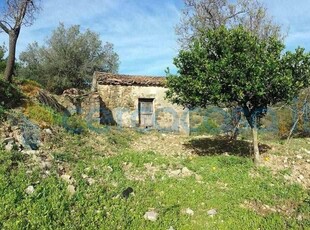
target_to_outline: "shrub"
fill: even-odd
[[[61,124],[61,119],[62,121],[61,115],[55,112],[55,111],[48,107],[37,104],[31,103],[26,105],[24,113],[27,116],[32,120],[33,120],[40,124],[39,125],[43,126],[50,125],[57,125]]]
[[[24,79],[19,82],[19,86],[22,92],[28,96],[30,97],[32,96],[36,96],[38,92],[42,86],[38,83],[37,82],[32,80]]]
[[[62,126],[70,133],[75,134],[81,134],[87,131],[87,125],[85,120],[78,115],[74,115],[72,116],[63,116],[62,122]]]
[[[0,79],[0,105],[5,108],[11,108],[16,107],[22,105],[23,99],[24,99],[24,95],[22,93],[17,87],[2,79]]]
[[[0,105],[0,121],[4,118],[5,114],[5,108],[4,107]]]

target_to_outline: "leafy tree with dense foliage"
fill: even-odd
[[[267,106],[284,101],[290,101],[303,88],[309,86],[310,80],[310,55],[300,48],[296,49],[295,53],[289,52],[283,53],[284,45],[278,39],[271,37],[262,40],[256,35],[242,27],[232,29],[228,29],[224,27],[220,27],[216,29],[207,31],[201,36],[192,41],[188,49],[180,51],[174,62],[178,70],[178,74],[174,75],[168,74],[168,86],[167,97],[175,103],[182,105],[189,108],[200,107],[206,107],[209,105],[215,105],[223,107],[239,106],[243,108],[243,113],[247,120],[252,130],[253,135],[254,155],[255,162],[259,162],[259,153],[257,137],[257,127],[258,119],[264,116],[267,111]]]
[[[35,18],[35,14],[39,11],[40,7],[39,6],[40,0],[6,0],[2,9],[0,13],[0,29],[6,33],[9,37],[9,53],[5,70],[4,75],[5,80],[11,82],[14,71],[15,63],[16,46],[17,42],[22,26],[31,26]]]
[[[62,93],[63,90],[71,87],[84,88],[88,82],[89,82],[94,71],[116,72],[118,71],[119,61],[118,55],[114,52],[113,44],[107,43],[103,45],[98,34],[89,30],[82,32],[80,30],[80,26],[76,25],[66,28],[65,28],[64,24],[60,24],[59,27],[54,30],[51,36],[47,41],[45,46],[39,46],[36,42],[29,45],[26,51],[21,53],[20,58],[22,66],[20,74],[24,77],[32,79],[37,81],[51,91],[58,93]]]

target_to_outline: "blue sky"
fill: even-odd
[[[183,0],[42,0],[42,10],[37,19],[31,27],[23,27],[18,41],[17,54],[26,49],[28,44],[36,41],[42,45],[44,41],[59,24],[59,22],[63,22],[66,27],[77,24],[81,25],[82,30],[89,29],[100,34],[101,40],[113,43],[121,61],[119,72],[125,74],[148,75],[165,75],[164,70],[168,67],[174,71],[173,59],[177,54],[178,46],[174,30],[175,25],[179,22],[181,10],[183,6]],[[282,25],[285,31],[288,29],[288,35],[286,38],[285,43],[288,49],[292,50],[298,46],[304,47],[310,52],[310,0],[262,0],[268,8],[270,13],[276,22]],[[8,38],[6,34],[0,32],[0,45],[4,42],[8,45]],[[0,0],[1,5],[6,0]]]

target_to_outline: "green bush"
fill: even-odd
[[[13,108],[22,105],[22,102],[24,98],[24,96],[20,90],[17,87],[10,83],[2,79],[0,79],[0,105],[5,108]]]
[[[4,107],[0,105],[0,122],[1,120],[5,115],[5,108]]]
[[[80,134],[85,133],[87,129],[87,125],[85,120],[79,116],[78,115],[74,115],[72,116],[63,116],[62,121],[62,125],[69,133],[76,134]]]
[[[41,104],[28,104],[25,109],[25,115],[31,119],[32,120],[36,121],[39,125],[44,126],[53,125],[57,125],[61,124],[61,115],[55,112],[55,111],[48,107],[40,105]]]

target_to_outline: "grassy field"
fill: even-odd
[[[309,190],[301,185],[284,179],[283,175],[293,173],[289,169],[275,172],[267,166],[255,167],[249,157],[239,153],[248,149],[244,141],[238,146],[228,144],[223,150],[217,146],[223,142],[207,139],[202,143],[193,138],[174,135],[154,133],[143,134],[130,131],[111,130],[103,134],[86,133],[82,135],[72,135],[60,130],[53,130],[54,135],[40,151],[22,153],[18,152],[10,153],[0,149],[0,229],[167,229],[306,229],[310,229],[310,197]],[[183,154],[169,154],[170,150],[166,153],[156,147],[152,148],[153,138],[157,139],[157,146],[169,145],[170,140],[179,141],[174,150],[187,151]],[[270,158],[282,154],[281,143],[275,142]],[[145,220],[144,216],[147,211],[153,211],[159,214],[156,221]],[[127,198],[121,193],[130,186],[134,191]],[[145,140],[146,146],[138,148],[139,140]],[[292,140],[291,147],[296,143],[301,140]],[[31,185],[34,191],[28,190]]]

